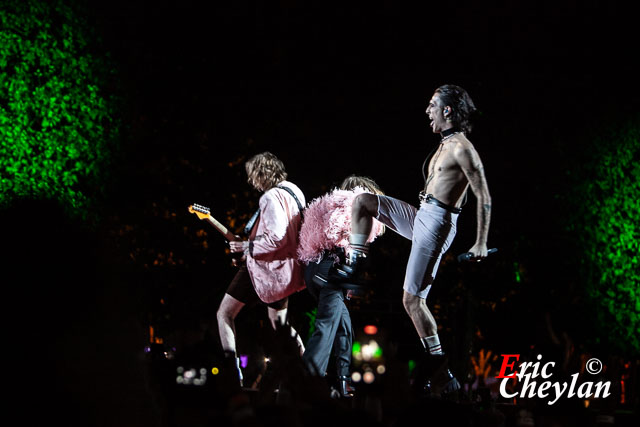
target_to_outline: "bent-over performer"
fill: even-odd
[[[340,283],[334,283],[327,273],[334,264],[339,261],[341,252],[348,248],[351,228],[351,208],[354,198],[361,193],[384,194],[373,180],[366,177],[352,175],[343,180],[339,188],[313,200],[305,210],[305,217],[301,227],[298,254],[300,260],[305,266],[305,281],[309,291],[318,303],[314,329],[303,355],[303,360],[308,372],[314,375],[325,376],[331,354],[335,356],[336,381],[338,396],[343,397],[352,397],[354,390],[351,384],[351,374],[350,370],[353,338],[350,313],[344,301],[350,297],[350,291],[343,289]],[[376,220],[367,241],[371,242],[383,233],[384,227]]]

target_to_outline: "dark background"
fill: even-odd
[[[425,108],[436,86],[451,82],[467,89],[479,109],[471,138],[483,159],[493,201],[490,246],[500,247],[498,274],[481,269],[482,276],[464,279],[485,283],[490,298],[498,299],[513,291],[513,278],[502,277],[520,269],[535,304],[526,306],[529,311],[556,310],[553,292],[566,286],[567,273],[561,266],[568,250],[560,230],[563,212],[557,200],[567,193],[567,172],[584,173],[574,159],[588,147],[593,134],[614,125],[639,108],[635,58],[636,37],[626,10],[614,2],[458,2],[412,6],[383,2],[311,5],[303,1],[198,4],[194,2],[106,2],[93,5],[91,18],[118,68],[127,101],[125,116],[126,145],[115,175],[118,185],[109,206],[118,221],[132,226],[146,239],[135,243],[148,251],[150,265],[155,251],[181,258],[194,276],[204,278],[214,306],[233,273],[222,253],[225,244],[209,229],[209,251],[194,251],[186,242],[201,227],[184,209],[193,202],[212,206],[214,216],[242,225],[254,208],[258,195],[245,184],[244,160],[256,153],[269,150],[284,160],[291,180],[299,185],[311,201],[353,172],[373,177],[389,195],[414,203],[421,188],[421,164],[438,139],[429,129]],[[397,300],[408,244],[390,233],[377,246],[383,267],[380,281],[393,282],[377,295]],[[475,237],[475,198],[469,198],[451,254],[467,251]],[[203,304],[201,288],[183,289],[179,291]],[[208,265],[197,265],[206,254]]]
[[[500,250],[479,266],[457,265],[452,257],[472,246],[475,236],[475,199],[471,196],[460,219],[457,239],[441,268],[432,297],[446,349],[459,359],[482,348],[509,353],[546,350],[561,358],[561,352],[552,345],[545,320],[551,317],[554,329],[569,331],[578,347],[587,334],[572,271],[563,264],[570,246],[561,232],[562,207],[557,200],[568,192],[567,171],[586,173],[572,160],[588,146],[589,137],[638,111],[637,38],[632,15],[615,2],[585,1],[537,2],[433,2],[410,6],[388,1],[331,4],[296,1],[260,2],[128,1],[89,2],[83,9],[116,67],[120,86],[113,90],[123,95],[123,145],[113,166],[110,196],[102,208],[103,221],[98,234],[66,234],[67,219],[55,218],[61,226],[48,232],[41,251],[50,255],[47,266],[54,268],[72,259],[87,279],[77,278],[23,307],[34,317],[63,332],[45,348],[54,361],[56,352],[75,355],[76,365],[65,362],[56,375],[67,379],[70,405],[104,397],[125,412],[145,418],[134,398],[117,397],[122,389],[144,394],[150,378],[140,378],[130,350],[148,344],[148,325],[181,357],[217,357],[215,310],[235,270],[230,265],[223,239],[185,210],[192,202],[211,206],[213,215],[239,230],[256,207],[259,194],[248,188],[243,163],[253,154],[270,150],[284,161],[290,177],[311,201],[353,173],[374,177],[387,194],[414,203],[422,186],[421,165],[439,138],[430,131],[425,109],[435,88],[448,82],[465,87],[479,109],[470,138],[483,159],[493,203],[489,246]],[[420,345],[400,302],[402,278],[409,244],[390,232],[371,247],[376,267],[376,291],[369,301],[353,303],[354,326],[376,322],[399,348],[399,358],[405,361],[416,356]],[[265,321],[264,309],[243,312],[238,319],[239,347],[256,352],[256,322]],[[305,292],[291,297],[291,321],[305,334],[313,302]],[[85,395],[73,387],[84,381],[94,359],[106,363]],[[65,241],[65,253],[55,243]]]

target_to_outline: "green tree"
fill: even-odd
[[[640,353],[640,141],[640,117],[599,135],[583,150],[581,167],[571,174],[572,192],[566,197],[571,212],[567,229],[577,244],[580,279],[584,285],[585,297],[594,313],[593,321],[597,340],[606,345],[624,353]]]
[[[115,71],[109,64],[108,57],[96,47],[97,37],[90,31],[89,26],[72,7],[62,1],[44,2],[29,0],[7,1],[0,11],[0,206],[6,206],[17,198],[46,199],[58,200],[72,216],[87,217],[87,210],[105,191],[104,179],[118,137],[120,125],[115,113],[117,97],[106,88],[115,80]]]

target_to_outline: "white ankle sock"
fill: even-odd
[[[350,233],[350,243],[349,248],[354,252],[358,252],[365,255],[368,254],[369,248],[369,244],[367,243],[368,235],[366,234],[358,234]]]
[[[438,335],[437,334],[433,336],[423,337],[422,336],[421,340],[426,350],[431,354],[436,355],[440,355],[444,354],[440,342]]]

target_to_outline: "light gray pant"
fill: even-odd
[[[408,293],[426,299],[443,254],[448,250],[456,234],[456,223],[459,214],[453,213],[446,209],[432,204],[422,203],[419,210],[407,203],[391,197],[378,195],[378,213],[376,219],[402,236],[412,241],[411,249],[406,271],[403,289]]]

